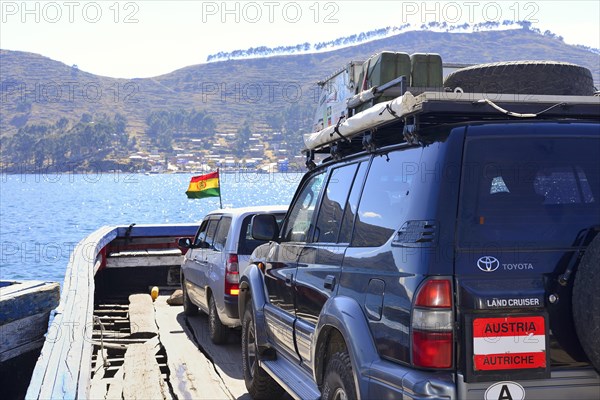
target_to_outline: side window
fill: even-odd
[[[206,219],[204,220],[203,220],[199,228],[195,238],[194,241],[194,245],[197,246],[203,241],[205,240],[206,232],[208,226],[208,222],[210,222]]]
[[[285,241],[306,242],[308,233],[317,201],[322,187],[325,174],[322,172],[317,175],[311,177],[306,183],[297,198],[290,212],[284,228],[282,238]]]
[[[206,231],[206,235],[204,240],[208,245],[212,247],[213,245],[214,240],[219,220],[217,219],[211,219],[210,218],[208,227]]]
[[[219,223],[218,227],[214,241],[213,246],[216,251],[223,251],[227,240],[232,220],[231,221],[231,217],[222,217]]]
[[[237,252],[241,255],[251,255],[255,248],[262,244],[266,243],[266,241],[259,240],[253,239],[252,234],[252,226],[251,222],[254,215],[248,215],[244,220],[241,227],[240,235],[239,239]],[[274,214],[276,218],[277,222],[280,227],[285,214]]]
[[[324,243],[336,243],[338,235],[349,193],[357,168],[358,164],[352,164],[342,167],[333,169],[328,180],[324,193],[316,224],[313,241]]]
[[[413,181],[420,178],[419,162],[422,148],[409,148],[374,157],[369,170],[358,209],[352,243],[353,247],[375,247],[383,245],[403,224],[408,208],[411,185]]]
[[[357,213],[358,205],[360,197],[362,186],[368,165],[368,162],[362,162],[359,166],[346,206],[343,217],[338,242],[341,243],[350,243],[352,236],[352,231]]]

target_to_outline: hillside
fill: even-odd
[[[329,52],[214,62],[186,67],[155,78],[127,80],[97,76],[36,54],[0,50],[0,65],[2,88],[1,132],[3,165],[7,164],[6,139],[13,137],[20,128],[37,124],[54,124],[62,118],[69,120],[67,127],[73,128],[83,115],[104,116],[107,121],[118,113],[126,120],[126,131],[133,139],[126,148],[110,157],[123,159],[133,150],[168,153],[169,148],[160,148],[155,138],[148,137],[148,117],[153,113],[199,110],[210,118],[216,135],[197,136],[225,149],[219,152],[239,158],[251,135],[277,132],[287,133],[280,146],[273,147],[260,135],[254,137],[264,149],[263,153],[273,159],[278,155],[271,151],[283,148],[290,154],[299,150],[298,131],[309,128],[316,97],[316,82],[332,73],[350,60],[362,60],[382,50],[440,53],[446,63],[479,63],[508,60],[549,60],[573,62],[591,69],[596,82],[600,82],[600,55],[526,29],[465,33],[444,33],[425,31],[409,32]],[[184,130],[170,133],[175,139],[173,147],[189,148],[186,144],[195,134]],[[197,152],[207,152],[205,143]],[[60,130],[55,129],[53,134],[60,136]],[[229,140],[235,141],[236,146],[230,146]],[[238,138],[243,130],[245,138]]]

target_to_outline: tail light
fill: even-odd
[[[225,278],[224,282],[225,294],[235,296],[239,295],[239,267],[238,258],[237,254],[228,254],[225,269]]]
[[[443,369],[452,367],[453,357],[453,334],[452,287],[450,279],[429,279],[417,291],[412,320],[412,358],[414,366],[425,368],[438,368]]]

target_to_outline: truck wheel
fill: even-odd
[[[572,303],[573,307],[573,317],[578,338],[583,349],[595,369],[600,372],[600,293],[598,290],[598,282],[600,282],[600,234],[597,234],[595,238],[589,245],[578,267],[574,282]]]
[[[354,380],[350,358],[347,352],[343,351],[344,352],[338,352],[333,354],[327,365],[324,381],[322,395],[322,400],[343,400],[356,399],[357,397],[354,384]]]
[[[182,274],[181,281],[183,293],[183,302],[184,314],[187,316],[193,316],[198,315],[199,309],[198,311],[198,307],[194,304],[192,302],[187,291],[185,279],[185,278]]]
[[[228,341],[229,333],[227,326],[223,325],[219,317],[214,297],[211,293],[209,300],[209,308],[208,323],[209,333],[211,341],[215,344],[223,344]]]
[[[283,395],[284,391],[274,379],[259,366],[258,359],[258,348],[256,342],[255,325],[251,301],[248,301],[242,321],[242,364],[245,383],[248,392],[253,399],[278,399]]]
[[[454,90],[460,87],[464,92],[481,93],[522,94],[557,95],[568,95],[593,96],[595,89],[591,72],[586,68],[570,63],[546,61],[515,61],[513,62],[502,62],[477,65],[457,70],[446,77],[444,87]]]

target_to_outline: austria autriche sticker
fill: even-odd
[[[545,322],[543,316],[530,316],[526,317],[478,318],[473,321],[473,359],[475,371],[485,371],[515,369],[533,369],[546,367],[546,347]]]

